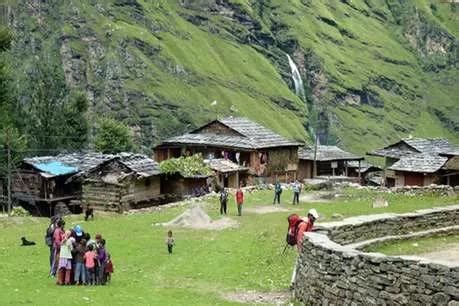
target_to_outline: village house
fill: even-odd
[[[97,153],[74,153],[72,154],[62,154],[55,156],[48,156],[29,158],[24,159],[12,174],[11,187],[12,195],[13,199],[23,204],[30,206],[34,209],[46,214],[53,214],[55,205],[60,202],[69,203],[73,200],[81,199],[81,183],[77,182],[66,182],[70,177],[78,173],[87,171],[112,158],[114,156]]]
[[[322,176],[333,177],[355,177],[359,178],[361,176],[360,167],[361,162],[364,158],[345,151],[336,146],[318,145],[317,148],[313,147],[304,147],[299,149],[298,156],[299,160],[298,173],[298,179],[308,179]],[[357,170],[354,166],[349,166],[350,162],[357,162]],[[316,163],[316,167],[314,169],[314,162]]]
[[[408,138],[366,154],[385,158],[385,166],[384,177],[385,183],[388,187],[399,186],[426,186],[432,184],[442,184],[457,185],[459,170],[457,162],[458,150],[445,139]]]
[[[158,162],[171,158],[182,156],[190,156],[197,153],[201,153],[205,159],[227,159],[237,164],[248,168],[248,182],[254,177],[266,178],[268,182],[273,182],[277,179],[287,181],[296,178],[296,174],[298,162],[298,149],[300,143],[287,139],[264,127],[259,124],[244,118],[237,118],[229,117],[222,119],[215,120],[186,134],[164,140],[161,144],[154,148],[155,158]]]
[[[247,182],[247,173],[249,168],[237,164],[228,159],[223,159],[212,159],[203,161],[215,172],[216,179],[219,186],[226,188],[237,188],[240,186],[246,186]]]
[[[89,206],[97,210],[121,212],[134,208],[139,208],[159,203],[165,199],[161,192],[161,181],[159,164],[148,157],[140,154],[121,153],[106,161],[100,164],[96,167],[85,173],[81,173],[70,179],[70,181],[82,181],[82,194],[81,199],[83,206]]]

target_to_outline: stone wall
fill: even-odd
[[[342,221],[321,224],[322,227],[326,229],[331,240],[341,244],[348,244],[352,243],[389,235],[396,235],[425,230],[430,228],[445,227],[459,224],[459,204],[453,206],[420,210],[412,213],[400,214],[381,214],[366,216],[361,216],[349,218]]]
[[[351,246],[339,244],[333,241],[324,233],[311,232],[305,234],[303,244],[304,252],[299,256],[296,268],[296,280],[294,286],[295,297],[304,304],[311,305],[367,305],[372,304],[447,305],[456,305],[459,301],[459,266],[454,266],[450,264],[431,261],[411,256],[388,256],[377,253],[365,253],[355,249]],[[355,218],[342,221],[341,230],[337,223],[322,224],[325,228],[329,228],[339,240],[349,243],[361,240],[361,235],[366,235],[367,239],[380,235],[384,236],[393,233],[401,233],[418,230],[417,222],[422,223],[424,229],[442,226],[447,226],[453,222],[458,223],[459,206],[420,211],[412,214],[373,216],[367,216],[369,220],[360,219],[358,225]]]

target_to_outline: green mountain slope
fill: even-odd
[[[16,38],[12,53],[15,59],[13,65],[18,80],[23,79],[38,60],[45,55],[62,63],[67,83],[84,90],[91,102],[93,117],[108,114],[129,123],[146,151],[161,138],[176,134],[223,115],[247,116],[285,135],[309,142],[311,133],[317,133],[323,143],[338,143],[358,153],[410,134],[418,136],[443,136],[459,142],[458,39],[459,27],[457,5],[426,0],[323,0],[184,0],[40,1],[24,0],[11,4],[9,19]],[[286,54],[291,56],[302,76],[306,93],[303,98],[296,95]]]

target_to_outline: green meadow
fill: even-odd
[[[154,224],[169,221],[184,211],[188,206],[173,207],[141,214],[121,215],[97,213],[94,221],[84,222],[81,214],[66,217],[66,228],[79,224],[93,235],[100,232],[107,241],[107,247],[112,256],[115,270],[111,284],[104,286],[57,286],[54,279],[48,277],[48,249],[44,243],[44,235],[48,222],[48,218],[28,217],[0,218],[0,276],[0,300],[2,305],[87,305],[235,305],[239,303],[225,299],[225,294],[250,292],[272,292],[287,291],[296,255],[294,250],[290,249],[283,254],[287,224],[286,217],[293,212],[303,214],[310,208],[315,207],[321,216],[320,221],[328,221],[338,214],[344,217],[356,215],[389,212],[406,212],[428,207],[458,204],[458,197],[442,197],[431,195],[416,197],[388,194],[389,208],[371,209],[371,203],[377,195],[373,192],[354,190],[345,190],[342,195],[328,202],[318,203],[301,203],[297,206],[291,206],[292,193],[286,190],[282,195],[283,207],[290,211],[262,214],[243,212],[243,217],[237,217],[233,198],[229,203],[229,216],[239,222],[239,227],[217,231],[173,228],[176,244],[173,255],[168,255],[164,240],[168,229]],[[245,208],[272,205],[272,193],[268,191],[258,191],[246,194]],[[219,218],[219,206],[216,199],[199,202],[213,219]],[[36,242],[37,246],[19,247],[21,235]]]

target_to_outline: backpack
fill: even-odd
[[[49,225],[46,231],[45,237],[45,241],[46,245],[51,246],[53,245],[53,236],[55,228],[54,227],[54,226]]]
[[[220,199],[222,202],[227,201],[228,193],[226,191],[222,191],[220,197]]]
[[[289,224],[288,227],[288,231],[286,236],[286,240],[287,244],[293,246],[297,244],[297,235],[299,227],[299,225],[303,222],[304,222],[300,216],[296,214],[290,214],[287,219]]]
[[[279,194],[283,193],[282,192],[282,186],[280,184],[276,184],[275,187],[275,192]]]

